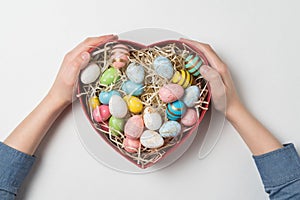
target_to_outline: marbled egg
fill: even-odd
[[[122,85],[122,90],[128,95],[138,96],[142,94],[144,90],[143,88],[143,84],[138,84],[133,82],[129,80],[125,82]]]
[[[161,56],[159,56],[154,59],[153,64],[155,71],[158,75],[167,79],[169,79],[168,80],[172,78],[174,72],[172,63],[171,62],[168,58]]]
[[[123,97],[123,98],[127,104],[128,108],[131,113],[137,114],[141,112],[142,112],[143,108],[143,106],[142,101],[138,98],[134,96],[127,96]]]
[[[120,76],[119,75],[119,71],[116,69],[112,67],[111,67],[104,71],[104,72],[100,78],[100,83],[104,85],[109,85],[116,82],[118,79],[119,81]]]
[[[100,104],[99,100],[97,96],[94,96],[90,98],[89,103],[90,108],[93,110],[98,106],[100,106]]]
[[[127,137],[133,139],[138,139],[141,135],[143,132],[144,128],[144,124],[143,119],[141,115],[135,115],[131,117],[130,117],[126,123],[125,125],[124,132],[126,136]]]
[[[200,94],[200,90],[198,86],[191,86],[187,88],[186,87],[184,95],[182,99],[186,106],[189,107],[194,107],[196,102],[198,101]]]
[[[123,67],[127,65],[129,60],[128,58],[129,54],[129,50],[127,46],[122,44],[118,44],[114,46],[113,47],[111,53],[110,59],[113,67],[118,69]]]
[[[163,124],[159,130],[160,135],[164,138],[172,137],[176,137],[180,132],[181,131],[181,127],[180,123],[179,123],[176,121],[167,121],[167,122]]]
[[[125,138],[123,141],[123,145],[125,150],[130,153],[134,153],[138,152],[138,148],[139,149],[141,145],[140,140],[131,139],[129,138]]]
[[[174,120],[174,121],[180,118],[184,115],[186,111],[186,107],[184,103],[182,101],[178,100],[177,101],[170,103],[167,104],[166,114],[168,119],[170,120]]]
[[[162,123],[162,118],[160,114],[153,108],[152,107],[148,107],[144,109],[143,116],[144,123],[146,127],[147,128],[151,130],[157,130],[161,127]]]
[[[188,71],[184,70],[179,70],[181,71],[176,71],[171,81],[176,84],[178,84],[182,86],[184,88],[185,88],[191,85],[193,80],[193,78]]]
[[[102,106],[97,106],[93,111],[93,119],[97,122],[103,122],[107,120],[111,115],[109,109],[110,108],[106,105],[100,105]]]
[[[195,109],[193,108],[188,108],[184,116],[182,117],[181,122],[184,126],[191,126],[195,125],[198,119],[197,113]]]
[[[145,75],[144,67],[142,65],[135,63],[130,63],[127,68],[126,70],[126,74],[129,80],[130,80],[135,83],[139,84],[143,83]]]
[[[160,88],[159,92],[159,96],[162,101],[168,103],[175,101],[179,99],[183,96],[184,92],[184,88],[181,86],[177,84],[167,84]]]
[[[199,56],[195,55],[189,55],[185,60],[185,67],[187,71],[188,69],[188,72],[194,76],[196,76],[200,75],[200,71],[199,69],[203,62]]]
[[[100,73],[100,69],[98,65],[94,63],[92,63],[88,65],[81,73],[81,82],[85,84],[89,84],[93,82],[99,77]]]
[[[140,141],[143,146],[147,148],[158,148],[164,145],[164,141],[162,137],[162,136],[155,131],[151,130],[147,130],[145,131],[144,131],[140,138]]]
[[[117,118],[124,118],[126,115],[128,111],[127,105],[125,101],[119,96],[117,95],[113,95],[110,100],[109,103],[109,108],[111,115]]]
[[[120,118],[117,118],[113,116],[111,116],[109,120],[109,126],[110,130],[113,135],[117,136],[120,134],[117,132],[122,132],[124,130],[124,126],[125,120]]]
[[[112,90],[107,92],[105,91],[101,91],[99,95],[99,99],[102,104],[109,104],[110,98],[114,95],[116,95],[121,96],[121,95],[118,91],[114,90]]]

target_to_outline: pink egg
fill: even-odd
[[[127,65],[129,60],[128,58],[129,54],[129,50],[127,46],[122,44],[117,44],[112,48],[111,57],[110,57],[113,67],[119,69]]]
[[[102,106],[97,106],[93,111],[93,119],[97,122],[102,122],[107,120],[111,115],[109,110],[109,106],[107,105],[100,105]]]
[[[125,138],[123,142],[123,145],[125,150],[130,153],[134,153],[138,152],[138,148],[139,149],[141,145],[140,146],[140,141],[138,140],[127,138]]]
[[[126,123],[125,125],[124,132],[127,137],[133,139],[137,139],[142,135],[144,128],[144,124],[143,119],[141,115],[135,115],[131,117],[130,117]]]
[[[185,114],[181,120],[181,123],[186,126],[191,126],[195,124],[197,122],[198,118],[196,110],[192,108],[191,108],[187,109],[187,110]]]
[[[166,84],[168,85],[164,85],[161,89],[160,87],[159,94],[159,96],[162,101],[168,103],[173,102],[181,98],[184,94],[184,88],[181,86],[177,84]]]

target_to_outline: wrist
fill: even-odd
[[[243,104],[238,100],[237,102],[236,102],[228,108],[225,114],[226,117],[228,121],[232,123],[233,122],[240,118],[241,115],[242,117],[242,114],[247,112],[247,110]]]
[[[60,112],[64,110],[69,104],[69,102],[67,101],[65,101],[50,92],[49,92],[45,98],[44,98],[43,102],[45,102],[46,103],[48,108],[54,111],[56,111]]]

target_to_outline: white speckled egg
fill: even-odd
[[[127,105],[125,101],[121,97],[117,95],[113,95],[110,99],[109,104],[109,110],[112,116],[116,117],[117,118],[124,118],[126,115],[128,111]]]
[[[168,85],[164,85],[161,89],[160,87],[159,94],[159,96],[162,101],[168,103],[173,102],[181,98],[184,94],[184,88],[181,86],[177,84],[166,84]]]
[[[140,138],[140,141],[143,146],[147,148],[158,148],[164,145],[164,141],[162,137],[162,136],[155,131],[151,130],[147,130],[145,131],[144,131]]]
[[[152,130],[157,130],[161,127],[162,123],[162,118],[160,114],[153,108],[152,107],[148,107],[144,109],[143,117],[144,123],[147,129]]]
[[[183,101],[187,107],[193,107],[195,106],[195,102],[197,102],[199,98],[200,94],[200,90],[198,86],[191,86],[185,89],[185,93],[183,97]]]
[[[144,81],[145,74],[144,67],[142,65],[135,63],[130,63],[127,68],[126,70],[126,74],[129,80],[133,81],[132,82],[140,84],[141,83]]]
[[[176,121],[167,121],[167,122],[163,124],[159,130],[160,135],[165,138],[170,137],[175,137],[180,133],[181,129],[181,125]]]
[[[98,65],[94,63],[89,64],[82,72],[81,75],[81,82],[85,84],[89,84],[95,81],[99,77],[100,73],[100,69]]]
[[[153,65],[155,70],[158,75],[167,79],[171,79],[173,76],[174,71],[173,66],[171,62],[168,58],[162,56],[158,56],[153,62]]]

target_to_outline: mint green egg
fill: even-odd
[[[109,127],[111,131],[112,135],[118,136],[119,135],[118,131],[122,132],[124,129],[125,120],[120,118],[117,118],[113,116],[111,116],[109,122]]]
[[[104,71],[104,72],[100,78],[100,83],[104,85],[109,85],[116,82],[116,81],[120,79],[120,77],[117,69],[116,69],[112,67]]]

